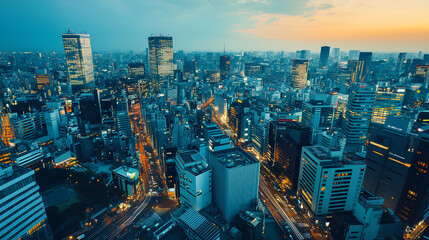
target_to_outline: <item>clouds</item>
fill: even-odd
[[[330,43],[348,45],[361,44],[363,39],[367,45],[371,47],[371,41],[379,41],[384,35],[387,42],[384,46],[391,48],[403,46],[403,39],[407,39],[419,48],[423,47],[423,39],[427,42],[428,22],[423,10],[429,7],[428,2],[424,0],[410,0],[406,3],[398,0],[373,0],[364,2],[352,0],[182,0],[75,0],[71,1],[61,0],[46,0],[42,1],[24,0],[19,1],[3,0],[0,10],[0,32],[4,33],[0,40],[0,50],[53,50],[62,51],[61,33],[70,28],[78,32],[84,30],[91,34],[93,50],[144,50],[147,46],[147,37],[153,34],[168,34],[174,37],[174,49],[195,50],[221,50],[225,41],[228,49],[243,50],[255,49],[260,50],[302,48],[315,49],[324,44]]]

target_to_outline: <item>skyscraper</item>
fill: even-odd
[[[354,206],[358,199],[366,167],[364,163],[356,161],[352,162],[342,161],[341,151],[333,151],[321,145],[309,146],[303,147],[302,152],[301,164],[299,176],[298,189],[298,193],[315,217],[322,216],[333,213],[353,210]]]
[[[231,65],[231,61],[229,56],[222,55],[221,57],[220,55],[220,62],[219,66],[220,72],[220,77],[221,81],[224,81],[230,74]]]
[[[324,68],[327,67],[330,53],[330,47],[328,46],[322,46],[321,48],[320,57],[319,66],[320,68]]]
[[[347,66],[348,69],[350,73],[350,83],[355,83],[362,82],[363,68],[364,63],[363,61],[353,60],[349,60]]]
[[[347,140],[346,149],[349,150],[356,150],[365,143],[367,133],[373,110],[376,92],[376,87],[372,85],[362,84],[355,84],[350,87],[350,92],[345,117],[344,125],[342,130],[345,135]]]
[[[76,34],[69,30],[68,32],[62,35],[66,59],[70,83],[74,89],[80,89],[84,87],[89,87],[94,85],[93,61],[89,34],[84,33],[80,34]]]
[[[209,165],[213,171],[213,199],[214,201],[220,209],[226,220],[231,220],[242,210],[247,210],[256,203],[258,192],[259,180],[260,162],[241,148],[230,148],[222,150],[209,153]]]
[[[309,62],[308,60],[297,59],[293,59],[292,62],[292,71],[291,82],[291,86],[296,89],[301,89],[306,87],[307,83],[307,78]]]
[[[369,142],[366,157],[367,171],[365,175],[363,186],[376,195],[385,198],[384,206],[394,211],[401,219],[405,221],[411,226],[418,222],[428,213],[429,199],[429,186],[427,183],[429,180],[428,168],[429,140],[429,127],[423,127],[417,136],[414,134],[410,134],[411,123],[410,119],[403,118],[399,117],[389,116],[384,125],[373,125],[369,132]]]
[[[372,52],[360,52],[359,57],[359,61],[363,61],[363,67],[362,82],[368,82],[369,80],[369,74],[371,65],[372,57]]]
[[[49,228],[43,201],[39,191],[39,186],[36,184],[34,171],[24,167],[13,165],[0,164],[0,206],[2,206],[2,210],[0,213],[0,222],[2,223],[0,229],[0,239],[52,239],[52,235]]]
[[[149,46],[149,53],[150,73],[153,80],[155,89],[152,89],[156,92],[159,92],[161,88],[166,88],[168,81],[173,78],[173,38],[168,36],[153,36],[148,38]]]
[[[403,72],[401,72],[404,67],[405,60],[406,54],[406,52],[402,52],[398,55],[396,68],[395,70],[398,75],[402,73]]]
[[[388,115],[395,115],[400,113],[401,111],[403,100],[404,98],[405,88],[399,88],[393,89],[390,87],[384,86],[379,86],[377,91],[374,108],[372,116],[371,121],[377,123],[384,124],[385,120]]]

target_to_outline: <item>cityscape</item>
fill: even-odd
[[[166,32],[162,34],[147,33],[136,50],[114,50],[96,44],[108,40],[103,36],[62,25],[63,31],[45,35],[44,41],[61,43],[63,50],[13,45],[15,34],[1,36],[0,43],[0,239],[39,240],[109,240],[113,239],[196,240],[302,240],[307,239],[326,240],[359,239],[363,240],[402,239],[429,239],[429,51],[428,47],[405,42],[390,49],[360,47],[317,41],[317,48],[303,40],[301,48],[273,45],[273,50],[261,50],[261,41],[243,39],[243,49],[233,40],[215,38],[217,47],[196,42],[201,38]],[[317,14],[333,5],[319,5]],[[284,15],[268,22],[282,22]],[[254,50],[248,50],[250,44],[256,44]]]

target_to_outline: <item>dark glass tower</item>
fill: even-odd
[[[324,68],[328,66],[328,62],[330,53],[330,47],[328,46],[322,46],[321,49],[319,65],[320,68]]]

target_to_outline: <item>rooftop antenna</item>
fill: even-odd
[[[225,53],[225,41],[224,43],[224,55]]]

